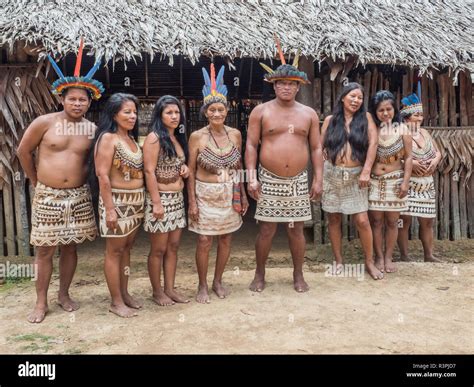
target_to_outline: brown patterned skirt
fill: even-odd
[[[371,175],[369,192],[369,210],[389,212],[402,212],[408,210],[407,197],[401,198],[398,197],[400,186],[403,181],[404,173],[403,169],[395,171],[389,172],[379,176],[373,174]]]
[[[101,236],[106,238],[111,237],[123,237],[129,235],[139,227],[144,216],[144,188],[132,189],[118,189],[112,188],[112,196],[118,219],[118,228],[114,230],[108,229],[106,223],[106,213],[103,201],[101,195],[99,198],[99,223]]]
[[[32,206],[32,228],[30,238],[30,243],[35,246],[52,246],[74,244],[80,244],[87,240],[91,241],[94,240],[97,234],[97,230],[90,191],[88,185],[84,185],[76,188],[68,188],[62,189],[52,188],[38,182],[36,186]]]

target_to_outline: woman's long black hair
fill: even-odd
[[[348,134],[345,128],[345,122],[344,109],[342,99],[351,91],[358,89],[364,94],[364,90],[362,86],[355,82],[350,82],[342,89],[337,98],[337,103],[333,110],[331,119],[328,126],[325,136],[323,147],[326,151],[330,161],[335,165],[338,156],[348,140],[352,150],[352,160],[357,160],[364,164],[368,147],[368,122],[365,108],[363,104],[353,116],[350,126],[350,131]]]
[[[180,115],[180,119],[178,127],[175,129],[174,134],[184,153],[187,162],[188,159],[188,147],[186,134],[185,119],[184,113],[181,105],[178,99],[170,95],[165,95],[158,99],[156,103],[152,114],[150,126],[150,132],[154,132],[159,140],[161,149],[167,157],[171,158],[177,156],[176,150],[171,140],[168,129],[167,129],[162,120],[162,115],[165,108],[170,105],[175,105],[178,107]]]
[[[114,119],[116,115],[121,109],[123,104],[129,101],[134,102],[138,113],[139,105],[138,99],[133,94],[120,93],[116,93],[111,95],[105,104],[103,109],[100,115],[99,124],[95,133],[92,145],[89,154],[89,183],[93,192],[95,192],[98,188],[98,181],[96,175],[94,158],[95,160],[96,149],[105,133],[116,133],[118,128]],[[134,128],[128,133],[137,141],[138,139],[139,127],[138,116]]]
[[[398,111],[394,95],[388,90],[379,90],[372,98],[370,106],[370,111],[377,126],[380,127],[381,123],[377,116],[376,111],[380,103],[387,100],[390,101],[394,109],[394,116],[391,123],[400,123],[399,111]]]

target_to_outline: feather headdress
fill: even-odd
[[[64,75],[52,57],[48,54],[48,58],[53,68],[59,77],[52,85],[52,90],[54,94],[61,95],[64,90],[71,87],[84,89],[88,91],[94,100],[98,100],[103,92],[105,91],[104,87],[102,83],[92,78],[100,66],[102,60],[98,60],[85,76],[80,76],[80,69],[82,61],[82,57],[84,44],[82,37],[81,40],[77,56],[75,68],[73,76],[64,76]]]
[[[415,113],[423,113],[423,107],[421,99],[421,83],[419,80],[417,94],[414,93],[403,98],[402,98],[401,102],[403,106],[400,112],[401,117],[404,118],[409,116]]]
[[[226,105],[227,101],[227,88],[224,82],[224,66],[222,66],[216,78],[215,73],[215,68],[213,63],[211,63],[210,70],[210,76],[204,67],[202,70],[205,83],[202,90],[205,105],[220,102]]]
[[[306,84],[310,83],[305,72],[298,70],[299,54],[296,54],[292,65],[286,63],[281,47],[279,39],[274,35],[275,41],[279,55],[282,64],[274,70],[265,64],[260,62],[260,65],[268,72],[264,76],[264,80],[272,83],[279,80],[283,80],[296,81],[301,83]]]

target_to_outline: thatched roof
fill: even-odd
[[[321,60],[327,55],[335,59],[354,54],[362,64],[370,62],[405,65],[418,68],[423,72],[430,68],[449,67],[455,71],[465,69],[473,60],[474,34],[474,9],[470,0],[361,0],[346,1],[326,0],[292,1],[246,0],[194,1],[172,0],[162,1],[140,0],[69,0],[0,0],[0,45],[18,40],[40,43],[51,53],[76,52],[80,35],[85,37],[86,45],[97,55],[104,55],[107,60],[120,57],[129,60],[144,53],[169,56],[172,60],[172,54],[183,54],[195,62],[203,52],[227,56],[274,57],[275,51],[272,32],[280,36],[283,50],[288,54],[300,50],[302,54]]]

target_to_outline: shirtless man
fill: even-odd
[[[65,310],[71,313],[79,308],[79,304],[70,298],[69,289],[77,264],[76,245],[87,240],[94,240],[97,232],[89,188],[86,184],[88,151],[91,145],[95,128],[94,124],[83,118],[91,103],[91,95],[86,89],[70,87],[62,90],[61,101],[64,111],[43,115],[35,119],[26,130],[17,150],[17,154],[22,167],[35,189],[32,210],[32,221],[31,244],[36,246],[35,262],[38,274],[36,285],[37,298],[35,307],[28,317],[30,323],[41,323],[48,311],[47,293],[53,269],[53,256],[57,246],[61,246],[59,265],[60,285],[57,303]]]
[[[265,264],[269,254],[278,223],[285,223],[294,267],[293,277],[295,291],[304,293],[310,289],[304,279],[303,272],[305,241],[303,231],[304,221],[312,219],[310,200],[315,200],[322,194],[322,175],[323,159],[320,141],[319,122],[317,114],[313,109],[294,101],[301,83],[308,83],[306,74],[297,70],[294,66],[283,64],[273,72],[266,75],[266,80],[274,84],[276,98],[255,108],[250,115],[246,146],[246,167],[249,173],[248,192],[257,202],[256,218],[259,224],[259,232],[256,242],[256,255],[257,265],[254,279],[250,286],[250,290],[260,292],[265,288]],[[308,196],[308,177],[307,166],[311,156],[313,170],[313,180],[310,193]],[[261,147],[259,157],[260,166],[257,179],[256,171],[257,165],[257,148],[260,141]]]

